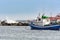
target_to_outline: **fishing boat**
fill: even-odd
[[[35,29],[42,30],[59,30],[60,29],[60,25],[56,24],[51,24],[49,17],[42,15],[42,16],[39,20],[39,17],[37,21],[31,21],[30,25],[31,29]]]

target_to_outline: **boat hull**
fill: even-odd
[[[32,24],[30,24],[31,29],[43,30],[59,30],[60,29],[60,25],[56,25],[46,26],[40,26]]]

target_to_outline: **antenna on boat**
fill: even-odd
[[[38,16],[39,18],[40,16],[40,11]]]
[[[40,18],[40,11],[37,18],[37,22],[38,21],[42,20]]]
[[[50,14],[51,18],[52,16],[52,11]]]

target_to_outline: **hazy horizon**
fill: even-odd
[[[58,13],[59,15],[60,11],[60,0],[0,0],[0,19],[6,19],[6,15],[9,19],[13,19],[18,20],[16,19],[20,20],[24,20],[28,19],[26,20],[35,19],[38,15],[40,11],[41,16],[44,12],[47,16],[52,16],[50,15],[54,16]],[[50,14],[51,13],[53,14]]]

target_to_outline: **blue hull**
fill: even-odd
[[[40,26],[32,24],[30,24],[31,29],[43,30],[59,30],[60,29],[60,25],[56,25],[46,26]]]

